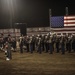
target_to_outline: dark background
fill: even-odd
[[[75,15],[75,4],[74,0],[0,0],[0,28],[11,28],[16,26],[15,22],[16,23],[28,23],[26,24],[28,28],[29,27],[44,27],[49,26],[49,9],[53,10],[52,11],[52,16],[64,16],[65,14],[65,8],[68,7],[69,15]]]

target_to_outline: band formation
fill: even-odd
[[[4,51],[6,56],[6,60],[8,60],[12,59],[12,50],[13,52],[20,51],[18,52],[23,53],[25,52],[23,51],[32,53],[36,52],[40,54],[43,52],[53,54],[54,52],[58,53],[65,54],[65,52],[72,53],[70,52],[75,52],[75,34],[72,34],[68,35],[70,34],[60,35],[60,36],[56,34],[55,34],[47,33],[49,34],[34,35],[27,36],[29,35],[19,37],[17,38],[12,37],[10,34],[6,37],[5,38],[3,34],[1,34],[0,39],[0,51]]]

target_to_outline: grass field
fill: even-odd
[[[4,52],[0,52],[0,75],[75,75],[75,53],[67,53],[66,51],[65,55],[63,55],[60,53],[56,53],[54,52],[53,54],[45,53],[44,52],[41,54],[34,52],[33,54],[24,52],[25,53],[21,54],[18,52],[12,52],[12,60],[8,61],[7,62],[4,54]]]

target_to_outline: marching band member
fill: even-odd
[[[42,44],[41,37],[39,37],[38,44],[38,51],[41,55],[42,51]]]
[[[2,50],[3,42],[2,38],[0,36],[0,50]]]
[[[23,41],[23,37],[20,41],[20,53],[23,53],[23,46],[24,42]]]
[[[68,51],[70,54],[72,47],[72,39],[70,35],[68,38]]]
[[[48,41],[49,45],[50,54],[53,54],[53,45],[52,38],[54,37],[50,36]]]
[[[16,51],[16,39],[14,37],[12,40],[12,47],[14,50],[15,53]]]
[[[44,52],[45,48],[44,45],[45,47],[45,42],[44,44],[45,37],[43,33],[41,39],[42,37],[42,49]]]
[[[33,39],[31,35],[29,42],[30,48],[30,52],[33,53]]]
[[[12,58],[11,48],[11,44],[7,41],[6,40],[5,47],[7,52],[6,59],[7,60],[13,59]]]
[[[59,48],[60,40],[58,36],[56,36],[56,49],[58,54],[59,52],[60,49]]]
[[[30,40],[29,36],[26,36],[26,42],[27,52],[29,52],[29,40]]]
[[[45,52],[47,53],[49,48],[48,41],[48,36],[46,34],[44,42],[45,46],[45,50],[47,50]]]
[[[62,54],[65,54],[65,39],[63,35],[62,35],[60,39],[61,49]]]
[[[73,34],[72,41],[72,48],[75,53],[75,34]]]

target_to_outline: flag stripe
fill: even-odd
[[[71,18],[67,19],[69,18],[64,18],[64,20],[75,20],[75,18]]]
[[[75,22],[67,22],[63,23],[68,25],[69,23],[70,25],[73,24],[75,25]]]
[[[74,22],[75,24],[75,20],[64,20],[64,23],[69,22],[67,23],[72,22],[70,23]]]
[[[64,24],[64,28],[66,25],[67,27],[70,26],[75,26],[75,24]]]
[[[75,19],[75,16],[64,16],[64,19]]]

